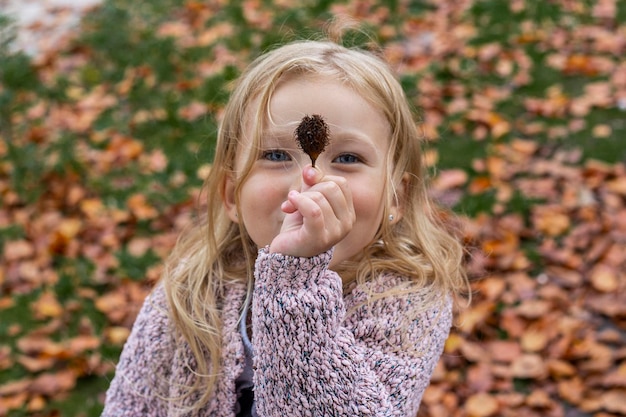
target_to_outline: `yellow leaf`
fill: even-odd
[[[105,337],[108,343],[119,346],[123,345],[126,341],[130,333],[129,329],[125,327],[119,326],[114,326],[106,329],[105,332]]]
[[[51,318],[60,317],[63,313],[63,309],[61,305],[58,301],[53,293],[49,292],[45,292],[34,302],[31,305],[35,317],[47,318]]]

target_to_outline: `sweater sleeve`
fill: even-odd
[[[174,350],[163,288],[159,285],[146,299],[136,319],[129,337],[125,345],[116,368],[116,372],[106,395],[105,405],[102,417],[159,416],[167,415],[167,397],[168,393],[167,382],[171,368],[171,361]]]
[[[297,258],[275,253],[270,254],[264,249],[259,254],[255,268],[255,287],[253,301],[253,343],[255,358],[255,398],[258,414],[265,417],[289,415],[316,416],[412,416],[416,414],[421,398],[443,349],[451,324],[451,305],[449,301],[432,309],[422,309],[416,319],[406,320],[413,304],[419,304],[420,296],[400,295],[367,300],[368,293],[391,288],[402,283],[398,276],[382,277],[371,288],[354,288],[348,315],[340,277],[327,268],[333,253],[329,252],[312,258]]]

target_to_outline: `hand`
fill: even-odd
[[[270,252],[278,252],[287,255],[302,257],[311,257],[327,251],[339,242],[350,232],[355,221],[355,212],[349,187],[345,178],[338,176],[326,176],[317,168],[308,165],[302,171],[303,183],[301,191],[293,190],[289,192],[287,199],[281,206],[282,211],[286,213],[280,233],[273,240],[270,246]]]

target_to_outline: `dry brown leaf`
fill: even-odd
[[[491,357],[494,361],[498,362],[511,363],[521,355],[520,345],[516,342],[512,340],[493,340],[488,345],[488,349]]]
[[[500,407],[496,398],[488,393],[479,393],[469,397],[466,402],[464,408],[469,417],[487,417],[496,415]]]
[[[29,392],[46,396],[54,396],[64,392],[66,392],[75,387],[77,378],[77,375],[71,370],[66,370],[54,373],[46,373],[39,376],[34,379],[29,387]]]
[[[553,405],[553,401],[547,392],[543,390],[538,389],[531,392],[527,397],[525,402],[529,406],[533,408],[548,408]]]
[[[32,357],[23,355],[19,355],[16,360],[16,361],[30,372],[33,373],[52,368],[56,362],[54,358],[47,356]]]
[[[14,395],[20,393],[26,392],[26,391],[32,382],[31,378],[25,378],[15,381],[13,381],[0,385],[0,397],[6,397]]]
[[[70,354],[74,356],[78,356],[86,351],[96,349],[100,346],[101,342],[99,338],[94,336],[86,335],[79,335],[68,340],[67,344],[67,348]]]
[[[609,181],[605,184],[607,189],[611,192],[614,193],[618,194],[622,196],[626,196],[626,176],[623,176]]]
[[[534,353],[540,352],[544,350],[548,343],[549,338],[545,331],[534,330],[532,329],[525,332],[522,336],[520,343],[522,348],[525,352]]]
[[[469,388],[474,392],[488,392],[494,387],[494,377],[491,366],[484,362],[479,362],[479,363],[469,366],[467,370],[466,382]]]
[[[58,357],[63,352],[63,348],[60,343],[52,341],[49,337],[34,334],[36,335],[27,335],[18,339],[17,344],[18,349],[25,354],[30,356],[34,356],[39,354],[51,357]]]
[[[35,253],[35,249],[33,245],[29,242],[25,240],[17,240],[15,241],[9,241],[4,243],[3,248],[3,256],[6,262],[11,262],[32,257]]]
[[[494,301],[500,298],[506,287],[506,281],[502,277],[496,276],[492,276],[480,281],[475,284],[479,293],[487,299],[487,300]]]
[[[464,170],[456,169],[452,169],[448,170],[443,170],[439,172],[437,176],[433,182],[433,187],[438,190],[447,190],[463,186],[467,182],[468,178],[468,174]]]
[[[19,393],[7,396],[0,396],[0,413],[5,413],[0,415],[4,415],[8,414],[8,410],[13,410],[21,408],[27,400],[28,394],[24,392]]]
[[[541,356],[534,354],[524,354],[515,359],[511,366],[511,375],[517,378],[543,380],[547,375],[547,367]]]
[[[589,272],[589,279],[593,288],[601,292],[614,292],[619,288],[620,280],[618,277],[618,273],[614,268],[604,264],[598,264]]]
[[[571,224],[569,216],[565,211],[562,206],[538,206],[533,209],[532,217],[533,215],[533,224],[537,230],[549,236],[559,236],[565,233],[570,228]]]
[[[551,377],[555,379],[562,379],[574,376],[578,371],[575,366],[568,362],[563,360],[557,359],[552,359],[548,361],[547,367]]]
[[[459,330],[466,333],[471,333],[479,325],[486,322],[487,319],[492,313],[495,308],[495,303],[490,302],[486,302],[474,306],[461,312],[458,326]]]
[[[152,241],[150,238],[142,237],[136,237],[129,241],[127,245],[127,249],[130,255],[134,257],[141,257],[150,249],[152,245]]]
[[[473,362],[479,362],[490,359],[486,350],[479,344],[468,341],[460,346],[461,353],[468,361]]]
[[[572,378],[559,381],[557,385],[559,396],[563,399],[574,405],[579,404],[582,400],[585,389],[583,381],[578,377]]]
[[[119,321],[119,319],[113,319],[119,317],[124,314],[126,314],[122,311],[126,309],[127,303],[127,299],[121,291],[114,291],[106,294],[100,297],[95,301],[95,305],[97,309],[108,316],[114,322]]]

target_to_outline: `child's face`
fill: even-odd
[[[356,255],[367,245],[371,243],[382,221],[383,210],[387,200],[385,183],[388,179],[386,162],[390,133],[390,127],[384,115],[351,89],[332,79],[319,77],[289,80],[278,87],[271,99],[270,106],[271,119],[263,135],[260,151],[251,156],[251,138],[243,138],[239,146],[235,170],[240,171],[250,156],[254,158],[252,169],[241,189],[240,200],[241,219],[235,216],[236,209],[231,206],[229,210],[231,219],[237,222],[242,221],[255,244],[259,247],[269,245],[280,232],[286,215],[281,206],[286,200],[290,190],[303,191],[311,187],[303,184],[303,168],[311,163],[309,157],[300,150],[294,137],[294,132],[304,115],[320,114],[329,126],[330,142],[326,149],[317,159],[316,166],[322,171],[325,180],[333,181],[340,177],[345,178],[355,217],[352,227],[336,244],[331,267]],[[333,210],[338,211],[343,210],[339,204]],[[340,217],[343,213],[333,213]]]

